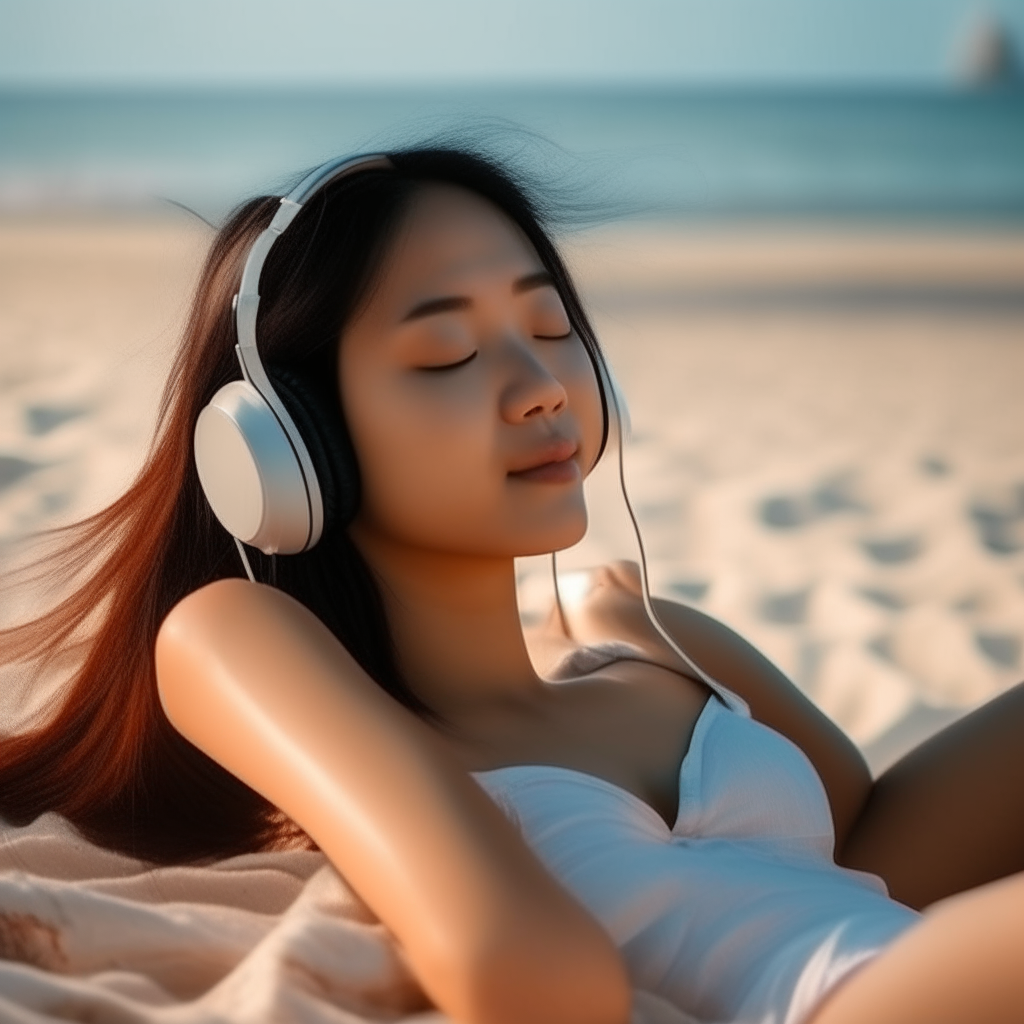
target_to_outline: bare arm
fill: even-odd
[[[974,711],[916,747],[879,777],[843,853],[844,864],[882,874],[894,897],[919,909],[945,897],[1024,870],[1024,687],[1022,683]]]
[[[728,628],[694,610],[670,602],[655,601],[663,622],[705,669],[749,701],[754,717],[787,736],[807,753],[828,790],[836,827],[836,862],[881,875],[894,898],[920,909],[944,898],[1024,870],[1024,686],[1017,687],[945,729],[906,755],[874,781],[855,745],[776,668]]]
[[[523,1021],[624,1024],[629,1015],[629,990],[621,959],[601,927],[553,880],[502,815],[424,724],[381,690],[312,614],[280,591],[239,580],[225,580],[189,595],[170,613],[159,634],[156,653],[160,696],[171,723],[189,740],[276,805],[303,827],[396,937],[421,983],[438,1006],[465,1024],[518,1024]]]

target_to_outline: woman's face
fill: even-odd
[[[557,550],[578,541],[587,527],[581,479],[596,460],[602,433],[601,402],[595,373],[581,340],[572,330],[559,296],[534,249],[515,224],[487,201],[455,186],[426,186],[415,198],[396,237],[376,287],[342,334],[339,361],[341,398],[360,467],[363,489],[354,535],[432,551],[475,556],[516,556]]]

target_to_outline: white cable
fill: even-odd
[[[239,553],[249,580],[255,583],[256,581],[247,556],[242,543],[237,537],[233,538]]]
[[[713,692],[720,693],[720,687],[682,648],[664,626],[659,617],[651,599],[646,554],[639,524],[627,492],[625,480],[622,430],[620,421],[618,427],[618,449],[617,458],[620,489],[631,522],[639,553],[640,561],[642,597],[645,611],[651,623],[662,638],[681,659]]]
[[[558,579],[557,558],[557,552],[551,551],[551,567],[555,604],[560,620],[562,630],[568,637],[569,633],[568,621],[566,617],[561,597]]]
[[[621,494],[628,513],[639,552],[641,579],[642,600],[645,612],[651,624],[673,652],[715,693],[728,703],[732,704],[732,695],[707,673],[686,653],[661,622],[651,599],[646,554],[640,526],[627,492],[624,467],[623,411],[620,407],[615,385],[609,381],[608,396],[615,412],[618,475]],[[559,587],[556,554],[552,551],[551,561],[556,606],[562,619],[563,628],[568,635],[568,622],[564,613]]]

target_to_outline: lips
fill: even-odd
[[[532,454],[523,467],[509,472],[508,476],[514,479],[533,482],[560,483],[574,482],[580,478],[580,469],[574,458],[578,450],[578,444],[565,439],[559,439],[551,442]]]

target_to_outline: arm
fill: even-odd
[[[189,595],[169,614],[158,635],[156,658],[160,697],[169,719],[186,738],[279,807],[305,829],[397,939],[428,995],[457,1021],[473,1024],[517,1024],[522,1021],[624,1024],[628,1017],[629,992],[622,962],[605,933],[541,866],[516,832],[429,728],[380,689],[309,610],[277,590],[239,580],[224,580]]]
[[[948,896],[1024,870],[1024,684],[1019,684],[950,725],[905,755],[879,777],[843,853],[845,865],[882,874],[895,898],[920,909]]]
[[[867,766],[855,745],[770,663],[728,628],[694,610],[666,601],[655,601],[663,623],[704,668],[749,701],[754,717],[787,736],[807,753],[828,790],[836,827],[836,862],[882,876],[893,897],[919,910],[944,898],[1024,870],[1024,746],[1024,685],[1009,691],[922,743],[872,782]]]

